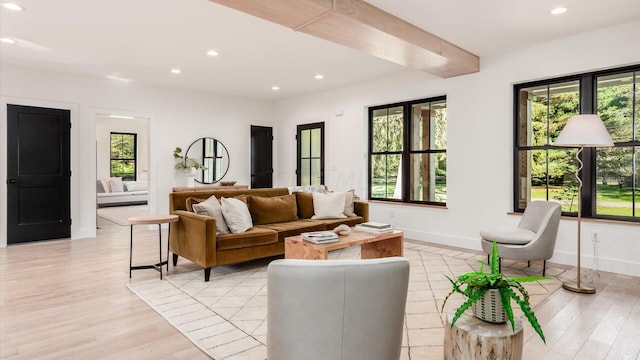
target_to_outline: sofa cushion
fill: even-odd
[[[101,180],[97,180],[96,187],[96,192],[99,193],[106,193],[103,182]]]
[[[186,210],[190,212],[195,212],[193,208],[193,205],[204,201],[208,199],[205,198],[190,197],[186,199]]]
[[[285,222],[298,220],[296,197],[295,195],[285,195],[283,196],[268,197],[258,196],[249,196],[248,201],[248,207],[252,218],[253,224],[258,225]]]
[[[129,192],[136,191],[141,191],[148,190],[148,185],[146,181],[126,181],[128,182],[123,182],[125,190],[125,191]]]
[[[124,186],[121,177],[113,177],[109,179],[109,185],[112,193],[113,192],[124,192]]]
[[[321,193],[313,193],[314,214],[311,219],[326,219],[345,218],[344,211],[345,205],[346,193],[329,193],[325,194]]]
[[[307,219],[311,218],[314,214],[313,197],[312,193],[306,192],[297,192],[292,193],[296,196],[296,201],[298,210],[297,214],[299,219]]]
[[[354,194],[355,191],[356,190],[352,189],[345,192],[346,196],[345,197],[344,215],[349,217],[352,216],[356,216],[356,214],[354,211],[354,199],[355,195]]]
[[[240,200],[235,198],[228,198],[222,197],[221,199],[223,216],[229,228],[232,233],[241,233],[247,231],[253,226],[251,215],[246,204]]]
[[[215,196],[212,196],[208,199],[192,205],[193,211],[200,215],[206,215],[215,218],[216,222],[216,234],[220,235],[229,233],[230,231],[228,226],[223,215],[221,206],[219,202]]]
[[[339,219],[333,219],[313,220],[309,219],[305,221],[314,222],[319,222],[324,224],[326,230],[331,230],[335,229],[338,225],[345,224],[351,227],[364,222],[364,218],[360,216],[355,216]]]
[[[257,225],[257,227],[267,229],[274,230],[278,232],[278,237],[280,241],[284,241],[284,238],[290,236],[298,235],[303,232],[308,232],[313,231],[324,230],[325,226],[323,222],[318,221],[318,222],[306,220],[297,220],[295,221],[261,225]]]
[[[254,227],[242,233],[233,233],[222,235],[216,237],[216,250],[231,250],[273,244],[278,242],[278,234],[274,231],[267,229],[256,227]]]

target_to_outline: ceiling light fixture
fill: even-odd
[[[176,74],[181,74],[181,70],[176,68],[172,69],[171,68],[171,73]]]
[[[115,80],[125,82],[129,82],[132,80],[126,78],[114,75],[107,75],[106,78],[111,80]]]
[[[23,7],[17,4],[13,3],[3,3],[2,6],[7,9],[14,11],[23,11],[24,9]]]
[[[217,51],[213,50],[209,50],[208,52],[207,50],[207,55],[210,56],[214,57],[219,55],[219,53]]]
[[[321,74],[318,74],[314,76],[314,78],[320,80],[324,78],[325,77]]]
[[[280,87],[278,86],[272,86],[272,88],[271,89],[275,91],[281,90],[280,89]]]
[[[9,44],[14,44],[17,42],[13,39],[9,38],[2,37],[4,38],[0,38],[0,42],[6,43]]]
[[[558,8],[554,8],[551,12],[552,15],[558,15],[566,12],[567,10],[567,8],[563,7],[556,7]]]
[[[109,115],[110,118],[112,118],[125,119],[132,120],[136,118],[131,116],[117,115]]]

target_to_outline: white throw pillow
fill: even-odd
[[[146,181],[132,181],[128,182],[124,182],[125,187],[125,191],[141,191],[148,190],[148,186]]]
[[[122,179],[121,177],[113,177],[109,179],[109,183],[111,191],[112,192],[124,192],[124,188],[123,184]]]
[[[311,218],[314,219],[328,219],[347,218],[344,214],[346,197],[347,195],[345,191],[341,193],[329,193],[325,194],[319,193],[312,193],[313,198],[314,214]]]
[[[222,205],[222,212],[225,220],[229,228],[232,233],[241,233],[247,231],[253,227],[252,219],[250,213],[246,204],[238,199],[221,197]]]
[[[110,193],[111,191],[110,182],[109,184],[109,179],[100,179],[99,181],[102,183],[103,187],[105,193]]]
[[[193,204],[192,207],[196,214],[205,215],[215,218],[216,222],[216,234],[220,235],[229,233],[230,231],[228,226],[223,215],[222,208],[215,196],[208,197],[208,199],[197,204]]]
[[[344,211],[344,215],[348,216],[349,217],[357,216],[354,209],[354,189],[345,192],[346,196],[345,198]]]

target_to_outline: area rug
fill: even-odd
[[[210,282],[204,282],[202,270],[166,276],[165,280],[151,280],[129,283],[129,288],[208,355],[217,360],[257,360],[266,359],[266,330],[267,304],[266,267],[273,258],[238,265],[213,268]],[[483,253],[462,251],[458,249],[444,248],[421,242],[405,241],[405,256],[411,263],[410,280],[406,308],[402,353],[401,359],[443,359],[444,324],[447,313],[458,307],[464,299],[457,295],[450,298],[443,312],[441,308],[443,300],[452,287],[444,275],[453,276],[478,269],[478,260],[487,261]],[[558,277],[565,273],[565,269],[551,266],[545,273],[553,279],[525,284],[534,307],[562,286]],[[541,264],[527,268],[526,262],[503,261],[502,272],[511,276],[541,275]],[[329,253],[331,259],[348,259],[360,257],[360,247],[351,247]]]
[[[131,205],[129,206],[121,206],[109,207],[101,208],[97,209],[97,215],[107,220],[115,223],[119,225],[127,226],[129,225],[128,220],[129,217],[149,215],[148,205]]]

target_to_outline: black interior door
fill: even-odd
[[[252,125],[251,128],[251,188],[271,188],[273,185],[273,168],[272,161],[273,131],[271,127],[256,126]]]
[[[65,110],[12,105],[7,105],[7,239],[9,244],[47,239],[68,238],[71,234],[70,199],[70,111]]]

